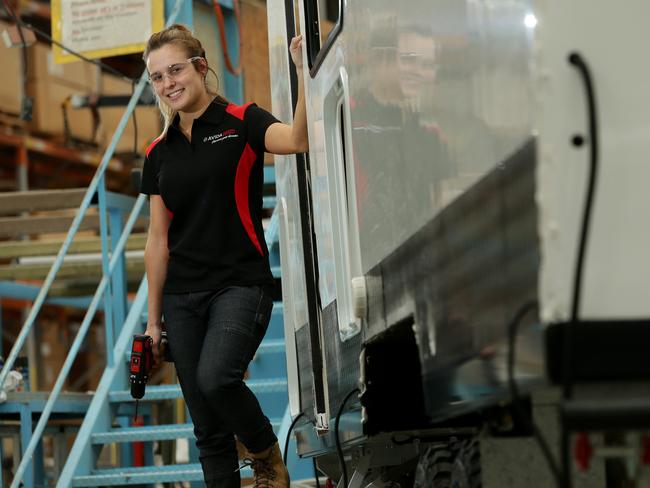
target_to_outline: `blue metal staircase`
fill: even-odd
[[[95,392],[89,396],[87,411],[57,482],[56,487],[88,486],[146,485],[159,482],[202,481],[202,472],[196,457],[196,450],[190,448],[190,463],[154,467],[153,446],[154,441],[186,439],[193,445],[193,425],[187,422],[174,425],[154,425],[151,403],[182,398],[179,385],[153,385],[148,387],[140,407],[146,426],[130,426],[135,404],[130,396],[128,380],[128,358],[133,334],[142,332],[145,324],[147,285],[144,277],[129,308],[126,300],[124,248],[128,237],[146,202],[144,194],[132,201],[132,210],[125,224],[109,211],[104,175],[117,143],[144,88],[146,78],[143,74],[82,202],[58,254],[34,301],[28,317],[0,373],[0,385],[4,382],[28,336],[83,219],[95,198],[98,203],[102,244],[102,278],[93,297],[85,302],[87,311],[47,400],[39,408],[39,416],[31,437],[23,437],[21,448],[22,457],[10,488],[31,488],[43,480],[42,466],[33,466],[32,461],[42,461],[42,439],[51,416],[67,401],[61,393],[66,379],[96,312],[103,308],[106,327],[107,365]],[[246,382],[258,398],[264,412],[270,419],[283,447],[291,419],[288,402],[282,302],[276,302],[267,334],[249,368],[249,377]],[[264,234],[270,251],[273,275],[279,279],[278,220],[274,213]],[[291,477],[295,480],[313,476],[311,462],[298,460],[294,450],[290,449],[289,466]],[[97,462],[103,449],[110,445],[118,446],[119,460],[114,467],[99,466]],[[144,467],[132,467],[132,442],[144,442]],[[275,176],[273,167],[265,167],[265,184],[275,186]],[[173,23],[183,2],[179,0],[168,17],[168,23]],[[268,196],[263,198],[265,209],[275,208],[276,197]],[[241,477],[251,476],[250,470],[244,469]]]
[[[202,481],[202,472],[196,457],[196,449],[190,448],[190,463],[154,467],[153,442],[187,438],[193,446],[193,424],[153,425],[151,403],[182,398],[179,385],[153,385],[148,387],[140,409],[147,425],[141,426],[129,425],[135,411],[128,384],[128,359],[133,334],[144,331],[147,290],[146,279],[142,279],[135,297],[129,308],[126,299],[124,248],[128,237],[146,202],[146,197],[141,195],[131,203],[133,208],[125,224],[121,225],[122,217],[109,212],[104,175],[117,143],[144,88],[145,78],[144,72],[86,193],[60,250],[41,288],[36,296],[28,317],[0,373],[0,385],[4,382],[26,340],[84,217],[94,198],[98,201],[102,245],[103,276],[93,297],[87,302],[87,312],[46,402],[40,406],[38,421],[30,438],[22,438],[22,456],[10,488],[31,488],[43,474],[40,466],[32,466],[32,460],[42,459],[42,438],[51,416],[67,401],[61,390],[97,310],[103,309],[106,327],[107,365],[96,390],[90,397],[86,414],[56,485],[60,488],[83,486],[145,485],[159,482]],[[249,368],[249,378],[245,381],[258,398],[265,414],[270,418],[282,447],[291,421],[289,414],[282,303],[276,301],[267,334]],[[275,211],[265,232],[274,277],[280,278],[279,252],[278,248],[279,226]],[[298,460],[291,448],[288,465],[293,480],[313,477],[311,462]],[[96,462],[107,445],[119,445],[119,466],[102,468]],[[132,467],[132,442],[144,442],[144,467]],[[265,167],[265,184],[275,186],[274,167]],[[183,4],[183,0],[177,0],[166,23],[173,23]],[[276,208],[275,196],[265,196],[264,207],[268,209]],[[250,470],[244,469],[241,477],[250,476]],[[123,208],[127,200],[117,196]]]
[[[181,481],[199,481],[203,479],[199,462],[164,466],[153,466],[152,442],[185,438],[194,440],[193,427],[191,423],[171,425],[153,425],[130,427],[118,427],[116,423],[124,425],[124,416],[133,415],[134,407],[128,384],[128,360],[116,361],[104,373],[63,471],[56,487],[81,486],[106,486]],[[259,399],[263,410],[271,420],[277,435],[282,430],[286,431],[291,417],[287,415],[288,401],[282,303],[276,301],[267,333],[249,368],[249,378],[245,381]],[[105,445],[136,442],[145,442],[147,467],[129,467],[128,462],[122,467],[99,469],[95,466],[100,452]],[[143,322],[142,315],[146,308],[146,281],[143,280],[115,345],[114,354],[116,358],[128,356],[132,335],[141,331]],[[178,384],[148,386],[142,403],[182,398],[182,393]],[[272,261],[277,261],[277,220],[273,216],[266,232],[266,237],[269,248],[274,254]],[[293,480],[309,476],[310,466],[305,462],[291,473]],[[267,167],[265,181],[273,183],[273,167]],[[242,477],[250,476],[250,470],[242,470]],[[150,419],[150,415],[144,406],[145,417]],[[265,203],[270,204],[275,202],[268,198]],[[116,422],[121,416],[123,422]]]

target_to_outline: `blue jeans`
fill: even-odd
[[[260,286],[242,287],[236,286],[214,291],[163,295],[163,312],[169,344],[183,394],[192,419],[205,480],[208,488],[239,488],[238,459],[234,435],[253,453],[260,452],[273,445],[277,440],[269,420],[263,413],[257,399],[243,381],[244,374],[268,327],[273,305],[271,295]]]

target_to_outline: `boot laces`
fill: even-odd
[[[242,464],[234,471],[237,472],[238,472],[247,467],[253,467],[254,462],[253,461],[253,460],[249,458],[245,458],[242,460]]]
[[[254,474],[254,488],[273,488],[272,482],[276,479],[276,473],[272,462],[268,459],[256,459],[246,458],[242,460],[241,466],[235,471],[239,471],[246,467],[252,467]]]

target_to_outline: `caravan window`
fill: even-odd
[[[323,60],[338,34],[342,28],[343,17],[342,8],[342,0],[304,0],[305,5],[307,49],[309,66],[312,78],[314,76]]]

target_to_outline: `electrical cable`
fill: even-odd
[[[521,398],[514,375],[516,340],[518,328],[523,318],[529,313],[538,309],[538,305],[536,301],[531,301],[524,304],[517,312],[507,327],[508,335],[507,376],[509,390],[513,406],[517,412],[522,418],[527,419],[534,436],[544,456],[550,470],[558,486],[560,485],[561,475],[560,470],[554,458],[550,448],[546,440],[532,418],[532,415],[528,415],[521,403]]]
[[[68,47],[56,40],[46,33],[30,24],[24,21],[19,17],[15,15],[8,5],[8,0],[3,0],[3,2],[19,28],[20,33],[20,26],[33,32],[38,36],[63,49],[68,53],[86,62],[96,65],[113,74],[129,82],[140,81],[124,74],[112,67],[100,61],[91,59]]]
[[[356,388],[350,392],[349,392],[342,402],[337,413],[335,420],[335,439],[337,452],[344,483],[343,487],[347,488],[348,484],[348,475],[344,457],[341,445],[339,433],[339,424],[342,413],[347,402],[352,395],[359,392],[360,389]]]
[[[290,425],[285,442],[283,454],[283,460],[286,467],[287,462],[288,452],[289,443],[291,438],[291,434],[297,422],[300,418],[304,416],[304,412],[300,412],[292,422]]]
[[[569,322],[565,328],[563,338],[563,371],[562,382],[563,400],[569,400],[573,395],[572,360],[571,352],[573,345],[573,330],[577,323],[581,300],[584,265],[596,183],[598,170],[599,156],[599,141],[596,96],[590,69],[583,57],[578,52],[572,52],[568,57],[568,63],[577,69],[583,80],[587,102],[587,110],[590,150],[589,174],[583,212],[582,224],[580,233],[574,278],[571,315]],[[563,424],[561,435],[561,454],[563,469],[562,487],[571,488],[571,467],[570,436]],[[574,137],[573,144],[580,147],[580,139]]]
[[[318,471],[316,459],[315,457],[312,458],[313,464],[314,473],[316,488],[320,488],[320,484]]]
[[[70,103],[71,99],[71,95],[69,95],[62,101],[61,105],[63,120],[63,124],[64,144],[66,145],[70,144],[71,140],[71,133],[68,115],[67,108]]]
[[[132,118],[134,130],[134,142],[133,151],[134,159],[137,159],[138,155],[138,128],[136,114],[137,104],[132,111]],[[133,96],[137,83],[134,79],[131,84],[132,90],[131,96]]]
[[[225,23],[221,6],[218,0],[212,0],[214,11],[216,16],[219,29],[220,38],[225,64],[227,69],[232,75],[237,76],[241,75],[242,57],[243,52],[242,47],[243,45],[241,31],[242,33],[239,5],[238,0],[233,0],[233,8],[236,20],[238,30],[239,46],[239,62],[237,67],[234,67],[230,58],[227,39],[225,31]]]
[[[572,52],[568,58],[569,63],[577,69],[582,76],[587,97],[588,113],[590,152],[590,163],[588,184],[586,194],[574,276],[572,306],[569,326],[565,331],[563,371],[563,393],[565,400],[572,397],[572,382],[570,354],[572,337],[569,332],[578,321],[578,317],[581,300],[584,262],[587,243],[597,175],[599,153],[597,112],[594,88],[589,68],[580,53]]]

